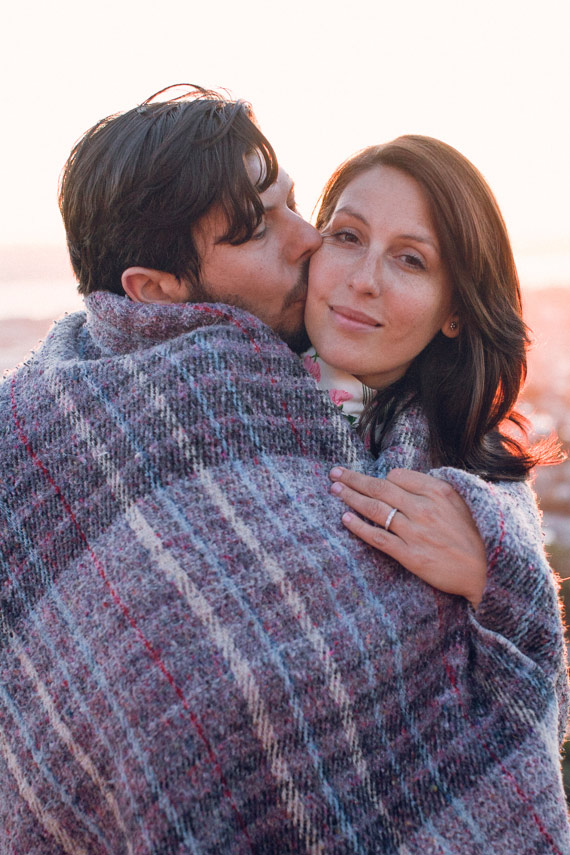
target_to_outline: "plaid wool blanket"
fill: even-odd
[[[396,465],[428,470],[426,429],[419,412],[401,416],[380,459],[375,463],[325,394],[320,393],[298,359],[261,323],[243,311],[218,305],[146,306],[98,292],[86,299],[87,309],[58,321],[37,353],[0,385],[0,472],[0,854],[7,855],[216,855],[300,853],[410,855],[569,855],[570,837],[559,764],[559,741],[565,728],[568,696],[563,637],[555,583],[544,556],[537,511],[528,485],[491,485],[457,470],[439,470],[465,497],[486,540],[490,581],[476,614],[463,599],[441,594],[350,535],[341,525],[342,503],[329,494],[328,472],[333,463],[383,474]]]

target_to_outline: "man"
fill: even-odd
[[[200,90],[190,99],[151,103],[99,123],[75,146],[62,179],[61,204],[72,261],[87,309],[56,324],[39,353],[4,382],[0,390],[2,632],[0,714],[0,852],[32,855],[122,853],[398,853],[561,852],[568,841],[559,772],[547,735],[556,718],[564,654],[538,639],[537,656],[547,648],[560,685],[524,656],[514,673],[492,626],[498,586],[526,559],[523,548],[511,556],[497,533],[502,552],[476,622],[461,599],[438,595],[400,567],[351,539],[339,524],[339,503],[328,494],[328,469],[337,462],[360,469],[372,465],[347,423],[320,394],[284,341],[300,346],[307,261],[321,239],[295,212],[290,183],[246,106]],[[557,619],[556,595],[547,571],[538,568],[536,610]],[[447,477],[468,493],[475,511],[482,486],[456,473]],[[512,501],[497,490],[496,519],[513,514]],[[510,622],[531,621],[526,603],[515,603]],[[407,447],[395,437],[392,459],[405,465]],[[522,691],[524,704],[504,701]]]
[[[303,313],[309,257],[322,242],[318,232],[297,214],[292,179],[279,167],[273,150],[252,119],[252,114],[244,103],[231,104],[205,92],[197,100],[158,104],[147,103],[123,117],[97,124],[73,150],[61,183],[61,205],[72,261],[82,294],[104,289],[143,302],[223,302],[251,311],[294,348],[305,344]],[[168,134],[168,122],[177,124],[162,144],[164,152],[147,143],[151,133]]]

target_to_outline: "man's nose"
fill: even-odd
[[[301,217],[297,216],[294,244],[294,252],[298,258],[308,258],[322,245],[322,237],[319,231],[308,222]]]

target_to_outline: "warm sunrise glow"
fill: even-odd
[[[76,303],[67,269],[62,278],[34,260],[35,273],[29,272],[30,247],[53,245],[64,253],[64,239],[56,199],[59,172],[75,140],[100,117],[127,108],[172,82],[187,81],[223,87],[253,103],[261,124],[296,183],[301,210],[308,217],[327,177],[342,159],[359,148],[411,131],[440,137],[460,149],[480,168],[497,195],[511,234],[524,283],[530,286],[570,283],[570,168],[570,114],[567,108],[570,61],[566,42],[570,24],[570,5],[564,0],[547,0],[535,9],[513,0],[483,0],[474,7],[449,0],[385,4],[370,0],[353,6],[336,0],[268,5],[254,0],[245,7],[225,1],[214,6],[165,1],[158,19],[156,6],[146,0],[101,6],[98,16],[68,0],[56,4],[14,6],[4,27],[3,61],[13,88],[4,95],[0,213],[0,315],[19,313],[27,303],[30,313],[46,316],[61,311],[65,280],[71,296],[63,299],[64,307],[75,308]],[[26,247],[18,262],[1,247],[14,244]],[[31,282],[14,291],[14,278]]]
[[[553,851],[562,782],[550,774],[545,744],[557,758],[556,712],[564,716],[563,641],[543,555],[557,575],[570,634],[570,0],[247,0],[101,0],[97,2],[12,0],[2,12],[2,95],[0,147],[0,384],[5,403],[3,478],[20,502],[3,510],[2,593],[11,628],[8,651],[25,668],[17,685],[3,687],[13,670],[3,659],[2,709],[16,742],[0,744],[4,772],[17,794],[0,851],[31,851],[23,840],[45,840],[50,852],[102,851],[170,847],[202,852],[199,825],[223,845],[269,851],[282,815],[298,822],[282,844],[316,850],[391,846],[401,852],[479,850],[491,836],[502,853],[509,847],[513,823],[524,813],[541,852]],[[462,296],[443,257],[447,248],[414,186],[408,190],[408,221],[401,217],[404,175],[375,169],[382,205],[361,176],[343,188],[358,217],[368,216],[368,235],[345,225],[323,242],[348,253],[343,269],[335,254],[312,254],[305,326],[322,356],[353,375],[320,386],[329,414],[295,372],[321,373],[317,352],[287,362],[286,347],[238,316],[210,310],[206,334],[194,306],[172,321],[177,306],[144,306],[110,295],[83,303],[71,270],[58,204],[59,175],[75,143],[102,118],[131,109],[166,87],[186,81],[249,101],[282,166],[293,180],[299,212],[310,221],[324,184],[339,164],[358,150],[408,133],[435,137],[458,149],[479,169],[493,191],[508,228],[522,288],[522,319],[503,307],[517,289],[503,283],[501,302]],[[478,462],[468,473],[437,473],[465,495],[431,505],[423,473],[387,473],[375,507],[334,495],[316,537],[333,464],[381,473],[401,462],[424,469],[430,435],[420,412],[427,399],[430,419],[449,388],[456,403],[485,387],[492,402],[507,400],[513,422],[528,425],[531,445],[559,445],[568,460],[527,472],[541,512],[542,542],[528,484],[502,484],[482,485],[500,437],[488,434],[472,446],[472,425],[483,425],[484,407],[466,420],[464,450],[440,408],[437,434],[456,464]],[[290,210],[289,183],[266,225],[244,251],[244,267],[220,251],[205,227],[210,294],[249,308],[284,338],[289,316],[302,316],[303,262],[322,240]],[[414,590],[403,566],[361,563],[355,537],[342,548],[352,578],[325,551],[343,525],[353,533],[363,524],[355,512],[341,521],[341,505],[376,520],[375,543],[423,579],[427,565],[477,572],[478,587],[448,582],[441,590],[465,594],[465,632],[459,605],[439,591],[397,603],[393,592]],[[361,398],[373,402],[391,447],[375,469],[337,427]],[[189,292],[133,266],[131,277],[153,304]],[[380,390],[402,378],[425,346],[433,348],[423,369],[392,390],[397,418],[387,418],[367,383]],[[488,773],[483,788],[446,760],[445,736]],[[483,546],[454,520],[472,512],[485,539],[490,583],[483,596]],[[182,769],[189,792],[207,796],[178,814],[174,765]],[[512,379],[488,383],[496,345],[506,354]],[[226,681],[234,717],[226,720],[207,706]],[[278,426],[282,406],[294,435],[290,460]],[[296,625],[318,654],[312,663],[287,627]],[[115,698],[105,675],[134,673]],[[563,767],[565,794],[570,807],[570,730]],[[256,781],[284,796],[281,805],[254,793]],[[427,642],[444,661],[421,673]],[[402,675],[416,674],[428,689],[414,696]],[[278,705],[275,733],[263,706]],[[187,710],[171,705],[167,678]],[[150,662],[168,695],[146,677]],[[345,665],[362,665],[343,688]],[[504,705],[516,677],[520,697]],[[325,669],[303,680],[304,664]],[[190,746],[178,763],[176,738]],[[399,484],[419,493],[413,506]],[[271,226],[280,219],[293,224],[289,232]],[[54,727],[50,740],[42,739],[43,722]],[[472,345],[476,372],[465,370]],[[198,632],[210,647],[192,648]],[[109,619],[93,607],[99,594]],[[281,277],[291,277],[285,303]],[[529,334],[525,382],[522,355]],[[411,406],[408,391],[421,375]],[[162,591],[150,570],[169,585]]]

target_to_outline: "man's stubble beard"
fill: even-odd
[[[278,321],[272,325],[273,330],[296,354],[300,354],[311,345],[302,319],[300,324],[295,328],[291,329],[284,323]],[[301,267],[297,281],[284,300],[282,308],[282,316],[295,303],[306,298],[308,283],[309,260],[306,260]],[[212,293],[208,285],[201,282],[192,284],[190,303],[221,303],[220,298]],[[258,317],[260,316],[236,294],[231,294],[226,296],[224,303],[244,310]],[[259,319],[266,323],[264,318]]]
[[[289,330],[279,325],[274,330],[280,337],[296,354],[300,354],[310,346],[310,342],[306,330],[303,317],[299,326],[293,330]],[[308,282],[309,260],[307,259],[302,265],[296,284],[284,300],[283,309],[283,313],[296,302],[306,299],[308,286]]]
[[[296,331],[279,330],[275,330],[276,334],[282,339],[295,354],[299,355],[309,348],[311,343],[305,328],[304,321]]]

